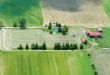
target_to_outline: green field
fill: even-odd
[[[110,0],[102,0],[102,4],[105,11],[109,18],[110,18]]]
[[[54,51],[12,51],[8,52],[0,52],[0,59],[1,57],[3,58],[3,62],[2,66],[4,67],[4,74],[2,75],[94,75],[94,72],[91,66],[89,57],[88,57],[86,52],[82,51],[67,51],[69,52],[61,51],[60,52]]]
[[[104,29],[103,27],[103,34],[102,39],[97,39],[96,42],[97,42],[99,47],[106,48],[110,48],[110,28],[105,27]]]
[[[39,5],[39,0],[0,0],[0,23],[2,23],[6,26],[12,26],[13,25],[13,21],[14,22],[18,23],[19,19],[23,18],[26,19],[28,27],[29,26],[35,26],[42,25],[43,24],[43,20],[41,12],[40,3]]]

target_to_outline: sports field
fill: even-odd
[[[11,51],[13,52],[0,52],[0,58],[3,57],[3,60],[0,59],[0,73],[1,73],[0,75],[94,75],[93,69],[92,68],[90,64],[90,59],[88,57],[86,52],[78,51],[74,52],[76,51],[67,51],[69,52],[61,51],[62,52],[56,51],[45,51],[47,52],[43,51],[13,51],[15,52]]]
[[[39,5],[39,0],[0,0],[0,23],[3,23],[5,27],[6,26],[13,26],[13,22],[14,22],[18,23],[19,19],[23,18],[26,19],[27,25],[30,26],[35,26],[42,25],[43,24],[43,20],[41,12],[40,3]]]

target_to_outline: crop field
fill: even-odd
[[[96,69],[98,73],[98,75],[110,75],[110,50],[109,49],[107,50],[100,50],[92,51],[91,56],[92,54],[92,60],[95,65]]]
[[[59,52],[60,51],[12,51],[8,52],[4,51],[6,52],[0,52],[0,75],[94,75],[94,72],[91,66],[89,57],[88,57],[86,52],[78,51],[74,52],[76,51],[66,51],[68,52],[63,51]],[[2,58],[4,59],[1,59]]]
[[[8,49],[15,49],[21,44],[25,47],[26,44],[28,43],[30,45],[33,43],[39,43],[37,44],[42,45],[45,41],[46,43],[48,48],[53,48],[55,43],[62,43],[60,44],[66,43],[70,43],[75,44],[73,43],[77,44],[75,43],[81,43],[81,37],[83,34],[83,30],[79,29],[69,29],[69,31],[68,35],[64,36],[61,34],[49,34],[49,32],[44,31],[41,29],[27,29],[23,30],[17,29],[4,29],[5,31],[5,44]],[[73,37],[73,35],[76,35],[76,37]]]
[[[39,5],[39,0],[20,0],[22,1],[18,0],[0,0],[0,23],[4,24],[4,26],[13,26],[13,22],[14,22],[18,23],[19,19],[23,18],[26,19],[27,25],[30,26],[35,26],[42,25],[43,24],[43,20],[41,12],[40,3]]]
[[[44,19],[44,23],[47,23],[51,21],[52,22],[59,22],[63,24],[66,24],[70,26],[78,26],[78,25],[87,27],[91,27],[92,24],[92,27],[103,26],[108,26],[110,23],[108,18],[103,9],[101,0],[40,0],[42,11]]]

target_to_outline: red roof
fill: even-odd
[[[95,37],[100,36],[103,34],[99,32],[92,32],[88,34],[90,35],[88,36],[97,36]]]
[[[86,29],[86,33],[89,33],[89,36],[96,36],[94,37],[100,36],[103,34],[99,32],[94,32],[89,29]]]

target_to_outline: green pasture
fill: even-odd
[[[14,22],[18,23],[19,19],[23,18],[26,19],[27,25],[30,26],[35,26],[42,25],[43,24],[43,20],[41,12],[40,3],[39,5],[39,0],[0,0],[0,23],[4,24],[6,26],[12,26],[13,25],[13,21]]]
[[[3,59],[4,64],[3,62],[4,70],[4,75],[94,75],[94,72],[91,66],[89,57],[88,57],[86,52],[82,51],[65,51],[67,52],[63,51],[58,52],[60,51],[10,51],[8,52],[0,52],[0,57],[3,57],[4,61]]]
[[[106,48],[110,48],[110,28],[109,27],[105,27],[104,29],[103,27],[103,32],[102,39],[97,39],[96,42],[97,42],[99,47]]]
[[[105,11],[109,18],[110,18],[110,0],[102,0],[102,4]]]

